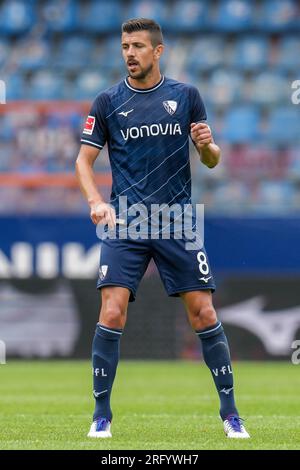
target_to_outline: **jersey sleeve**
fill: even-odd
[[[105,115],[107,114],[107,101],[106,96],[103,92],[102,94],[98,95],[93,103],[90,111],[85,123],[81,138],[81,143],[93,146],[99,149],[103,148],[107,140],[108,135],[107,126]]]
[[[204,122],[207,120],[207,116],[205,107],[202,99],[197,88],[193,87],[191,87],[190,92],[191,114],[190,113],[191,119],[190,123]]]

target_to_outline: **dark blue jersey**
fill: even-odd
[[[127,205],[142,203],[148,207],[151,203],[171,205],[175,203],[184,204],[191,203],[191,179],[189,157],[189,136],[191,122],[206,121],[206,110],[196,87],[163,77],[156,86],[149,89],[137,89],[132,87],[126,79],[98,95],[93,104],[83,132],[81,142],[101,149],[107,141],[112,174],[112,189],[110,202],[118,209],[118,196],[127,196]]]

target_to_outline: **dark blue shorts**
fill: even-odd
[[[186,250],[184,239],[170,239],[147,240],[141,239],[136,240],[128,239],[124,240],[120,239],[105,239],[101,241],[99,276],[97,284],[97,288],[101,288],[105,286],[118,286],[127,288],[131,291],[130,301],[134,301],[136,296],[137,289],[151,259],[153,258],[168,295],[171,296],[177,296],[183,292],[211,289],[212,293],[215,289],[215,285],[206,253],[204,247],[199,250]]]

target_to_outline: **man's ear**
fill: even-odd
[[[156,47],[154,51],[154,57],[157,59],[159,59],[163,53],[164,49],[164,45],[160,44],[157,46]]]

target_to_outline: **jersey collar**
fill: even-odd
[[[165,78],[166,77],[162,76],[159,82],[154,86],[150,88],[145,89],[141,89],[135,88],[130,85],[128,81],[128,77],[126,77],[124,81],[126,86],[131,90],[138,93],[146,93],[151,92],[157,89],[163,84]]]

